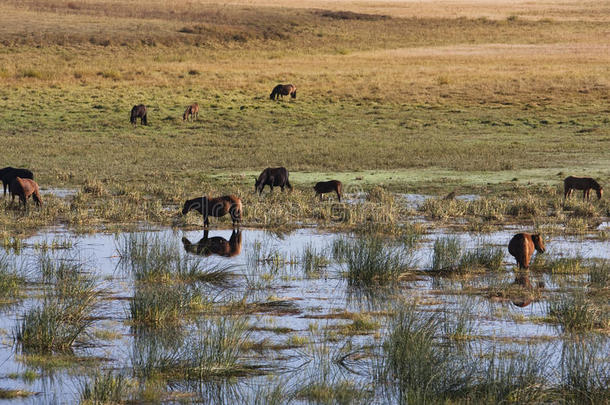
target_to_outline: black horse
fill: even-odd
[[[291,98],[296,98],[296,88],[297,87],[292,84],[278,84],[278,85],[274,87],[270,95],[270,99],[272,100],[277,99],[286,95],[290,95]]]
[[[34,178],[33,174],[30,170],[26,169],[16,168],[10,167],[6,167],[0,170],[0,177],[3,183],[4,195],[6,195],[7,187],[9,188],[12,181],[17,177],[24,179],[33,179]]]
[[[134,125],[136,125],[136,119],[139,118],[141,119],[141,124],[143,125],[147,125],[147,109],[145,105],[141,104],[133,106],[133,107],[131,111],[130,119],[130,123]]]
[[[288,177],[289,175],[287,169],[283,167],[277,168],[268,168],[264,169],[255,182],[255,192],[259,192],[260,195],[267,184],[273,192],[273,186],[280,186],[282,191],[284,191],[284,187],[288,187],[292,191],[292,187],[289,181]]]

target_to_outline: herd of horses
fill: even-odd
[[[182,211],[183,216],[192,210],[199,212],[203,217],[205,229],[203,238],[195,244],[183,237],[182,241],[186,250],[193,253],[207,255],[212,253],[228,257],[236,255],[241,251],[241,232],[234,230],[230,240],[219,237],[208,238],[209,217],[221,217],[230,214],[234,228],[241,223],[243,208],[240,198],[233,194],[213,198],[205,196],[193,198],[185,201]],[[13,204],[15,196],[19,197],[20,202],[27,211],[27,201],[30,195],[38,206],[43,206],[38,185],[33,179],[33,173],[27,169],[7,167],[0,170],[0,175],[6,196],[7,186],[12,197],[11,204]],[[515,259],[519,268],[528,270],[533,251],[545,252],[543,238],[538,234],[518,233],[510,241],[508,247],[509,252]],[[255,178],[254,191],[262,194],[265,186],[269,186],[271,193],[275,187],[280,187],[283,193],[285,188],[292,190],[287,169],[282,167],[264,169],[259,176]],[[590,200],[590,191],[595,189],[598,199],[602,199],[603,189],[594,178],[570,176],[564,179],[564,200],[572,196],[574,190],[583,190],[583,200]],[[341,202],[342,192],[342,183],[337,180],[317,182],[313,188],[320,201],[323,194],[336,193],[338,201]],[[276,100],[285,96],[296,98],[296,87],[292,84],[279,84],[272,89],[270,100]],[[133,106],[130,116],[130,123],[136,126],[138,117],[142,125],[148,125],[146,105],[141,104]],[[184,121],[198,120],[199,106],[196,102],[187,107],[182,117]]]
[[[289,96],[294,99],[297,91],[296,86],[292,84],[279,84],[274,87],[270,95],[270,100],[276,100],[285,96]],[[137,125],[137,120],[139,117],[141,125],[148,125],[147,114],[147,107],[143,104],[139,104],[132,107],[130,115],[130,123],[133,125]],[[187,107],[182,117],[184,121],[191,120],[189,121],[198,120],[199,106],[196,102]]]
[[[209,218],[230,215],[234,228],[241,223],[243,210],[243,206],[240,198],[234,195],[227,195],[213,198],[205,196],[193,198],[185,201],[182,211],[182,216],[191,211],[198,211],[203,217],[205,229],[204,238],[196,244],[192,244],[188,239],[182,238],[186,250],[199,254],[208,254],[203,252],[210,252],[226,256],[238,255],[241,248],[241,233],[234,230],[231,240],[227,241],[223,238],[208,238]],[[20,204],[27,211],[27,201],[31,195],[38,207],[43,206],[38,184],[34,180],[32,171],[22,168],[6,167],[0,170],[0,178],[2,182],[5,196],[8,188],[11,198],[13,205],[15,196],[19,197]],[[508,251],[515,259],[520,269],[528,269],[532,255],[536,251],[542,253],[546,250],[542,237],[538,234],[518,233],[509,242]],[[289,180],[289,172],[285,167],[265,168],[259,176],[255,177],[254,192],[261,195],[267,185],[272,193],[274,188],[279,186],[283,193],[285,187],[292,191],[292,186]],[[583,190],[583,200],[590,200],[590,191],[594,189],[599,200],[603,197],[603,189],[597,181],[589,177],[580,177],[570,176],[564,179],[564,200],[570,198],[574,190]],[[337,180],[317,182],[313,188],[316,194],[321,200],[323,194],[336,193],[339,203],[342,195],[342,183]],[[195,103],[185,111],[184,117],[196,115],[198,111],[198,107]],[[146,120],[146,108],[134,111],[144,111],[142,120]]]

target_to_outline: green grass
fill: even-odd
[[[579,332],[588,331],[610,325],[610,317],[607,311],[602,313],[599,308],[593,305],[591,301],[581,292],[577,292],[569,295],[562,295],[553,299],[548,302],[548,314],[550,318],[559,324],[564,331],[569,332]]]
[[[14,331],[14,338],[24,352],[35,353],[70,352],[75,342],[83,342],[87,339],[89,330],[95,321],[92,315],[96,308],[100,294],[99,287],[94,277],[84,272],[84,266],[81,262],[73,261],[68,258],[53,258],[43,255],[40,259],[40,268],[42,275],[42,279],[48,286],[43,292],[42,302],[26,310]]]
[[[98,372],[92,376],[89,380],[84,383],[80,390],[80,404],[113,404],[122,403],[126,400],[127,394],[130,388],[128,380],[121,374],[110,371]]]
[[[406,246],[397,246],[389,244],[383,238],[372,236],[361,236],[354,239],[348,239],[343,255],[344,263],[346,269],[345,274],[349,285],[356,286],[362,286],[383,285],[397,279],[401,273],[407,270],[409,265],[410,252]]]

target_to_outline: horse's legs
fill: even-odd
[[[5,183],[3,180],[4,195],[6,195],[8,183]]]
[[[341,196],[338,190],[336,190],[337,197],[339,202],[341,202]]]

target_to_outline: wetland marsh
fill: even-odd
[[[578,195],[564,201],[562,182],[567,175],[589,175],[610,187],[608,7],[604,2],[424,1],[247,1],[149,1],[79,0],[9,1],[0,3],[0,138],[2,166],[31,168],[40,186],[44,207],[22,210],[0,197],[0,404],[66,403],[423,404],[522,403],[607,404],[610,400],[610,204],[607,196],[586,202]],[[244,207],[241,229],[232,230],[229,218],[213,218],[206,233],[199,214],[179,215],[184,201],[199,195],[239,195]],[[548,251],[534,256],[529,272],[518,270],[507,250],[508,240],[517,232],[540,232]],[[266,167],[287,166],[294,191],[254,194],[254,178]],[[314,198],[313,184],[334,178],[344,184],[342,203]],[[279,82],[297,85],[298,98],[270,102],[268,93]],[[132,105],[147,104],[149,125],[132,127],[128,119]],[[200,105],[199,120],[182,122],[184,108],[195,101]]]

